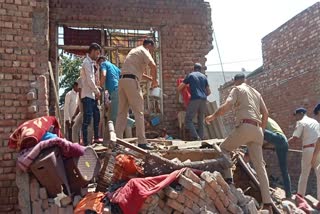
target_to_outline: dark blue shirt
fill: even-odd
[[[205,75],[200,72],[196,71],[193,71],[195,72],[191,72],[184,80],[183,83],[185,84],[189,84],[191,93],[191,100],[195,100],[200,99],[206,100],[207,99],[206,88],[208,87],[208,83],[207,78]]]
[[[118,88],[118,86],[120,75],[121,72],[119,68],[110,62],[106,60],[107,61],[102,62],[100,66],[101,66],[101,70],[102,72],[106,72],[105,89],[107,89],[109,92],[110,93],[114,91]]]

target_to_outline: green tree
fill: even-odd
[[[65,95],[71,90],[74,82],[79,78],[80,74],[80,69],[82,62],[81,58],[75,57],[69,57],[61,54],[60,58],[61,62],[60,63],[60,70],[59,87],[60,89],[64,89],[64,91],[60,97],[59,100],[60,107],[64,104],[65,99]]]

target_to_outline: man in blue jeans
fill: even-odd
[[[287,157],[288,151],[288,142],[286,137],[279,125],[272,119],[269,116],[267,125],[264,134],[264,140],[274,145],[278,158],[280,168],[283,180],[284,187],[286,195],[286,198],[291,198],[292,195],[291,190],[291,182],[290,177],[288,171]]]
[[[209,96],[211,92],[209,86],[207,78],[202,72],[201,74],[202,66],[199,62],[194,65],[194,71],[190,73],[178,87],[178,91],[182,91],[188,84],[190,86],[191,98],[187,108],[185,120],[186,127],[189,129],[192,139],[193,140],[200,140],[204,139],[204,124],[203,124],[206,108],[207,96]],[[195,127],[192,120],[198,112],[198,133]]]
[[[89,144],[88,139],[88,128],[93,116],[94,130],[94,140],[99,142],[99,130],[100,114],[98,106],[98,100],[100,99],[101,95],[99,88],[96,82],[95,73],[95,69],[96,61],[100,55],[101,49],[100,45],[96,43],[92,43],[89,48],[88,54],[83,62],[82,67],[80,74],[82,80],[81,101],[83,105],[83,122],[82,127],[83,139],[83,143],[86,147]]]
[[[118,111],[118,106],[119,102],[118,91],[119,80],[121,72],[119,68],[107,60],[106,57],[102,56],[98,58],[97,63],[100,65],[100,69],[102,73],[101,78],[101,86],[105,85],[104,86],[106,90],[108,90],[110,97],[111,102],[110,119],[114,122],[112,123],[116,124],[116,119]]]

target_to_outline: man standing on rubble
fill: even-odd
[[[78,97],[78,83],[76,82],[74,82],[72,89],[72,90],[67,93],[65,97],[64,110],[65,129],[65,135],[67,140],[72,141],[72,128],[73,122],[72,117],[75,112],[78,105],[79,100]]]
[[[275,149],[277,155],[281,173],[282,175],[284,187],[286,195],[286,198],[290,199],[292,195],[291,190],[291,182],[290,177],[288,171],[287,155],[288,153],[288,141],[284,133],[276,121],[275,121],[269,117],[268,120],[266,128],[264,132],[264,140],[274,145]]]
[[[98,101],[101,95],[98,85],[96,84],[95,71],[95,60],[97,60],[100,55],[101,49],[100,45],[96,43],[92,43],[89,48],[88,54],[84,60],[82,66],[82,70],[80,74],[82,82],[81,97],[81,101],[83,105],[83,122],[82,126],[83,140],[84,145],[86,146],[89,144],[88,139],[88,128],[90,124],[92,118],[93,118],[94,130],[94,137],[95,141],[99,141],[99,130],[100,114],[98,106]]]
[[[234,107],[235,109],[236,123],[236,127],[220,146],[226,158],[230,160],[229,153],[236,149],[242,145],[246,144],[249,151],[249,155],[257,174],[260,185],[262,200],[264,204],[263,209],[268,209],[271,214],[272,212],[272,204],[269,188],[269,182],[263,159],[262,144],[263,146],[263,133],[266,127],[268,118],[268,110],[260,93],[250,86],[245,83],[245,75],[241,73],[234,76],[234,86],[229,95],[225,103],[219,107],[215,113],[206,117],[206,122],[208,124],[219,116],[223,115]],[[225,174],[226,181],[229,183],[233,183],[231,167]]]
[[[178,92],[182,91],[188,84],[191,92],[191,99],[188,105],[185,118],[185,122],[186,126],[189,130],[192,138],[192,140],[200,140],[204,139],[204,124],[203,124],[206,108],[207,96],[209,96],[211,92],[209,86],[207,78],[202,72],[202,66],[199,62],[194,65],[194,71],[187,75],[183,82],[178,86]],[[198,115],[198,133],[193,123],[193,119],[196,114]]]
[[[118,111],[118,105],[119,101],[118,94],[118,89],[120,74],[121,72],[119,68],[115,65],[108,61],[105,56],[100,56],[96,62],[100,65],[100,69],[102,73],[101,78],[101,86],[104,86],[105,90],[107,90],[110,96],[111,103],[110,116],[110,121],[111,119],[115,125]]]
[[[129,107],[131,108],[134,114],[135,119],[136,123],[136,135],[138,139],[138,146],[144,149],[151,149],[146,143],[145,131],[144,118],[144,100],[141,88],[140,87],[140,82],[144,75],[145,69],[149,66],[151,73],[152,78],[152,82],[151,87],[153,88],[158,86],[157,77],[157,72],[156,65],[150,53],[154,50],[154,41],[150,39],[143,40],[143,45],[135,48],[130,51],[125,60],[122,69],[118,88],[119,94],[119,107],[118,114],[116,122],[116,133],[119,138],[123,138],[123,134],[127,125],[127,118]]]
[[[297,108],[294,113],[296,121],[296,126],[292,137],[288,140],[289,144],[294,144],[299,138],[302,139],[302,150],[301,171],[299,180],[298,185],[298,189],[297,194],[303,197],[305,196],[309,174],[312,167],[314,169],[317,179],[317,199],[320,200],[320,162],[319,158],[320,142],[320,127],[318,122],[314,119],[307,116],[307,110],[304,108]],[[320,209],[320,203],[317,204],[317,209]]]

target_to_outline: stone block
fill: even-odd
[[[43,199],[48,199],[47,191],[46,188],[41,188],[40,187],[39,192],[40,199],[45,200]]]
[[[216,208],[219,212],[220,213],[227,213],[227,211],[220,199],[218,197],[214,200],[214,204]]]
[[[41,206],[43,210],[47,210],[49,208],[49,204],[48,199],[44,199],[43,201],[42,199],[42,203]]]
[[[184,193],[185,197],[196,203],[200,202],[199,201],[199,197],[196,195],[191,191],[185,189],[184,191],[183,189],[183,195]]]
[[[42,202],[38,200],[36,201],[32,201],[32,213],[35,214],[42,214],[42,209],[41,205],[42,207]]]
[[[226,195],[227,195],[227,196],[230,200],[232,202],[235,204],[238,204],[238,200],[236,196],[230,191],[232,190],[229,190]]]
[[[184,205],[184,206],[189,208],[192,209],[193,205],[194,202],[186,197],[186,199]]]
[[[30,199],[31,195],[30,194],[30,186],[31,186],[29,182],[30,180],[29,174],[22,171],[23,170],[17,169],[16,172],[16,184],[19,190],[18,197],[19,206],[21,211],[21,214],[30,214],[31,212],[31,204]]]
[[[186,207],[184,208],[184,212],[182,213],[187,214],[194,214],[194,213],[190,208]]]
[[[175,191],[172,187],[168,186],[164,189],[164,191],[166,196],[172,199],[176,199],[178,198],[178,194],[177,191]]]
[[[167,213],[172,213],[173,209],[167,205],[165,205],[165,207],[163,209],[164,212]]]
[[[212,189],[208,183],[207,182],[204,188],[204,192],[205,191],[208,197],[214,201],[217,197],[217,193]]]
[[[227,208],[229,212],[231,212],[233,214],[242,214],[243,212],[241,208],[237,205],[231,202]]]
[[[184,204],[186,200],[186,197],[182,194],[181,193],[179,194],[178,195],[177,199],[176,199],[179,203]]]
[[[199,213],[200,211],[200,206],[198,204],[194,203],[193,202],[192,211],[195,213]]]
[[[32,202],[37,201],[40,199],[39,196],[40,185],[39,184],[36,178],[32,177],[30,183],[30,197]]]
[[[180,175],[178,182],[180,184],[186,189],[192,191],[193,186],[193,182],[192,180],[188,178],[183,175]]]
[[[198,183],[199,184],[200,184],[200,180],[199,176],[195,174],[192,170],[188,168],[184,173],[185,176],[190,179],[194,182]]]
[[[230,187],[229,186],[225,181],[220,172],[215,171],[213,174],[213,175],[215,178],[217,182],[222,188],[226,193],[229,189],[230,191]]]
[[[69,196],[63,196],[65,197],[61,197],[60,200],[61,207],[66,207],[72,203],[73,202],[71,197]]]
[[[175,200],[171,199],[168,199],[166,204],[173,209],[179,211],[179,212],[183,212],[184,208],[184,206],[179,203]]]

